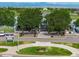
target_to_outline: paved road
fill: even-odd
[[[41,41],[46,42],[44,41],[49,42],[79,42],[79,38],[51,38],[53,39],[45,38],[21,38],[18,40],[23,41]]]
[[[37,41],[50,42],[79,42],[79,37],[61,37],[49,38],[27,38],[23,37],[25,38],[19,38],[20,41]],[[0,36],[0,41],[6,41],[6,39],[5,38],[1,38]],[[16,39],[13,40],[18,41],[17,37]]]

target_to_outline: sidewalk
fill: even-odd
[[[48,42],[47,44],[47,41],[45,45],[45,42],[38,42],[40,43],[27,44],[19,45],[18,47],[16,46],[12,47],[6,46],[0,46],[0,48],[7,48],[8,50],[8,51],[1,53],[0,54],[5,55],[18,55],[18,56],[20,55],[16,53],[16,51],[20,51],[19,50],[27,47],[38,46],[50,46],[62,48],[66,49],[72,52],[72,55],[70,56],[78,56],[79,54],[79,50],[75,48],[64,45],[60,44],[53,44]]]
[[[50,38],[50,36],[46,34],[49,32],[44,31],[42,32],[40,32],[37,37],[38,38]]]

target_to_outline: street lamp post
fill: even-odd
[[[15,16],[15,21],[14,28],[14,32],[16,32],[18,20],[18,18],[17,20],[18,16]],[[19,39],[19,32],[17,38],[18,39],[17,42],[17,49],[18,51]]]
[[[17,50],[19,50],[19,34],[18,32],[18,36],[17,40],[18,38],[17,45]]]

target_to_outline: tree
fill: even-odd
[[[53,10],[50,14],[46,16],[48,24],[48,32],[57,31],[59,32],[63,31],[68,28],[68,26],[71,20],[69,13],[70,12],[66,9],[53,9]]]
[[[27,9],[23,9],[25,10],[21,12],[19,16],[18,23],[18,25],[22,31],[27,30],[28,30],[28,31],[32,29],[39,28],[39,25],[42,17],[41,14],[40,8],[25,8]]]
[[[4,9],[0,9],[0,25],[13,26],[14,26],[15,18],[15,13],[12,11],[6,8]]]
[[[76,26],[79,26],[79,19],[77,19],[75,23]]]

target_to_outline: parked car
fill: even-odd
[[[12,33],[6,33],[5,36],[6,39],[9,40],[13,40],[14,38],[14,34]]]
[[[4,37],[5,36],[4,32],[0,32],[0,37]]]

